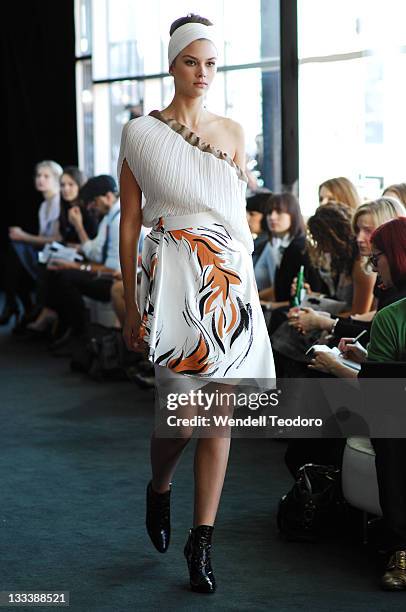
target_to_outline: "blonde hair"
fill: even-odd
[[[396,195],[396,196],[403,205],[406,206],[406,183],[400,183],[398,184],[394,184],[387,187],[385,189],[382,195],[384,197],[389,192],[390,192]]]
[[[352,225],[354,233],[358,233],[357,223],[360,217],[368,213],[373,219],[374,224],[376,228],[388,221],[395,218],[406,216],[406,208],[397,199],[389,197],[381,197],[376,200],[370,201],[363,204],[355,211],[352,221]]]
[[[361,203],[360,197],[353,183],[347,177],[338,177],[329,179],[320,184],[319,189],[319,195],[322,188],[324,187],[330,191],[333,195],[333,200],[346,204],[352,209],[355,210]]]
[[[56,183],[59,185],[59,181],[63,173],[63,168],[56,162],[52,160],[45,160],[38,162],[35,166],[35,174],[37,173],[39,169],[45,167],[49,168],[54,177]]]

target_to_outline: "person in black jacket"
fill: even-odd
[[[269,239],[257,263],[255,270],[260,299],[272,310],[289,305],[292,281],[296,277],[301,266],[305,265],[305,279],[312,285],[317,285],[319,281],[317,274],[311,266],[309,259],[305,251],[306,240],[305,235],[305,227],[298,200],[293,194],[288,193],[272,194],[269,201],[270,211],[267,216],[267,220],[269,231]]]
[[[71,216],[70,212],[73,208],[78,207],[82,213],[84,227],[90,239],[96,237],[99,220],[94,210],[84,205],[79,196],[79,191],[87,180],[83,172],[75,166],[68,166],[63,169],[63,173],[60,181],[61,193],[61,202],[59,222],[59,228],[63,244],[69,245],[80,245],[80,240],[75,227],[71,220]]]

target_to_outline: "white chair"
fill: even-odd
[[[363,539],[364,543],[367,543],[368,514],[376,516],[383,516],[380,505],[375,463],[375,453],[369,438],[357,438],[348,438],[344,452],[342,470],[342,487],[344,497],[349,504],[363,511],[363,528],[364,526]]]
[[[84,297],[86,305],[90,312],[90,321],[107,327],[112,327],[119,328],[120,324],[118,319],[116,315],[111,302],[103,302],[86,297]]]

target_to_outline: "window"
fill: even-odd
[[[366,0],[354,0],[350,3],[337,0],[298,0],[299,90],[299,182],[300,200],[305,214],[311,214],[317,206],[317,186],[326,179],[337,176],[346,176],[352,180],[366,199],[375,198],[381,194],[383,185],[405,181],[403,144],[406,138],[406,117],[402,107],[406,92],[406,28],[406,3],[401,0],[387,0],[384,5]]]
[[[275,51],[270,55],[264,40],[270,35],[264,19],[264,4],[275,8],[276,30],[278,34],[278,0],[271,0],[267,3],[255,0],[248,4],[243,0],[204,0],[192,3],[188,0],[154,0],[149,3],[139,0],[77,0],[76,15],[78,73],[78,107],[79,159],[87,174],[115,173],[122,127],[130,119],[168,105],[173,95],[173,79],[168,75],[167,52],[170,24],[177,18],[192,11],[205,16],[214,23],[223,44],[219,52],[219,71],[206,100],[207,107],[216,113],[231,117],[242,124],[245,130],[249,165],[260,186],[274,182],[276,176],[273,166],[264,159],[264,150],[272,136],[263,127],[264,109],[281,96],[268,93],[279,88],[279,52]],[[279,49],[279,38],[274,36],[272,49]],[[263,82],[270,84],[263,96]],[[85,53],[89,65],[84,64],[83,53]],[[269,22],[269,10],[265,18]],[[269,74],[275,75],[269,82]]]

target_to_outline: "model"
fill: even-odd
[[[175,92],[173,100],[167,108],[133,120],[124,126],[118,165],[121,207],[120,251],[126,306],[126,317],[123,334],[128,348],[137,351],[144,345],[153,364],[158,394],[172,390],[197,389],[213,381],[275,378],[273,357],[255,283],[251,256],[253,244],[246,217],[246,188],[244,135],[241,126],[232,120],[211,113],[204,107],[204,98],[216,74],[218,53],[212,22],[197,15],[189,15],[172,23],[168,50],[169,72],[174,77]],[[230,436],[201,437],[197,440],[194,465],[195,479],[194,519],[184,551],[189,569],[192,590],[213,593],[216,585],[210,559],[211,539],[229,455]],[[147,487],[147,529],[154,546],[161,552],[167,552],[170,536],[170,497],[172,480],[178,460],[193,432],[193,428],[184,428],[177,437],[160,437],[155,430],[151,442],[152,478]],[[153,228],[144,241],[140,295],[137,306],[135,256],[141,224]]]

